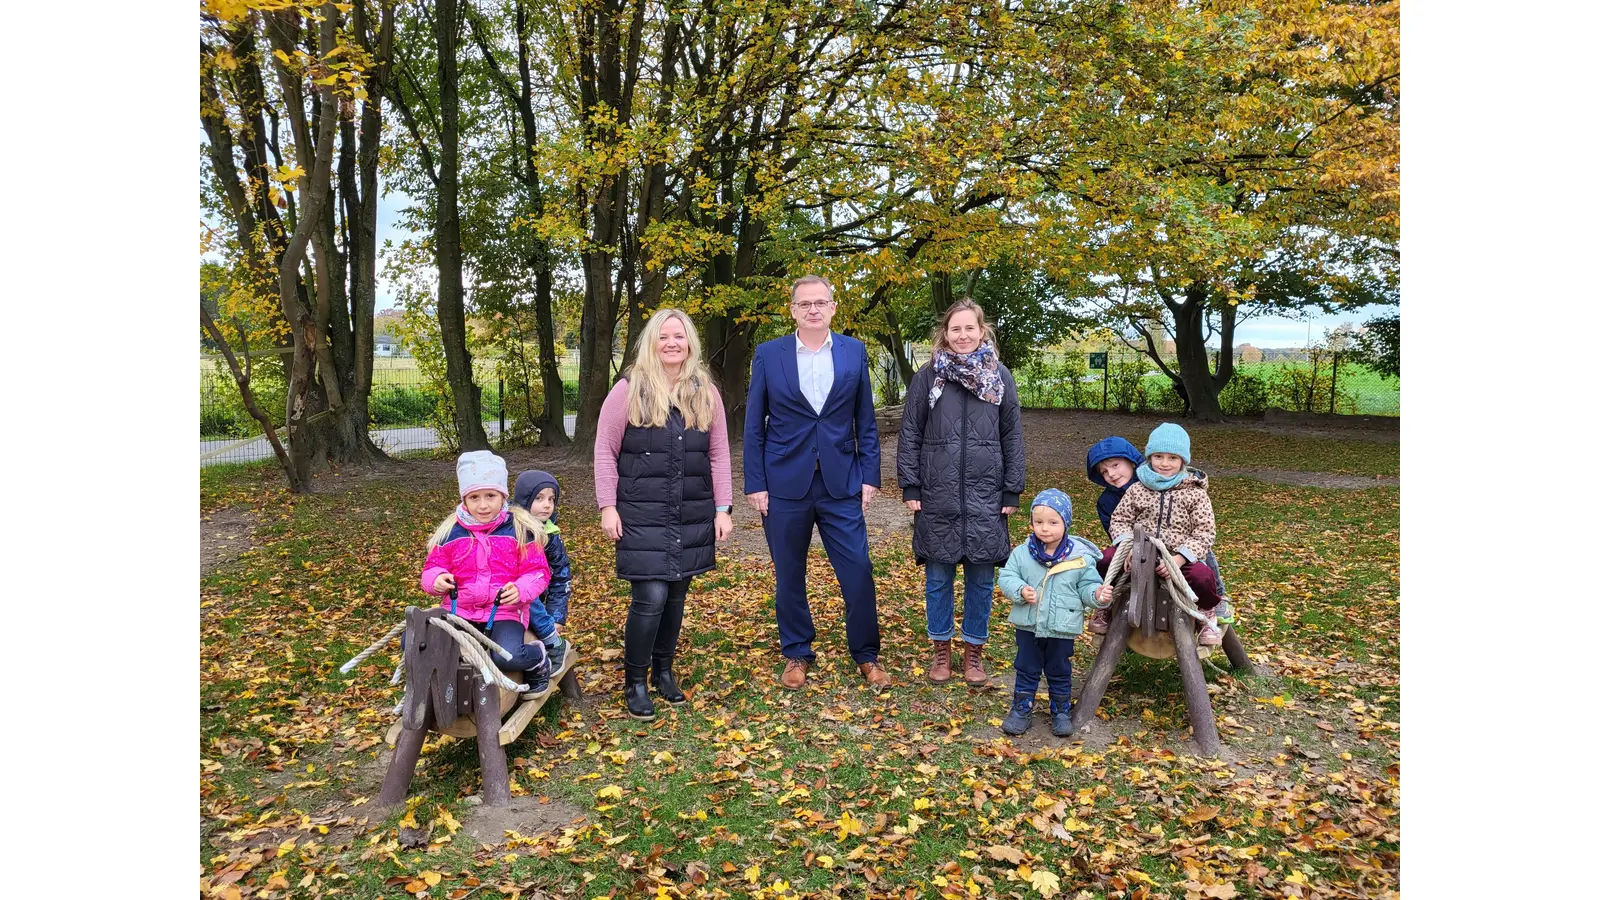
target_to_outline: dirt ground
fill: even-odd
[[[201,515],[201,576],[208,575],[238,556],[242,552],[253,545],[255,528],[257,523],[255,514],[247,508],[234,506],[220,509],[209,515]]]

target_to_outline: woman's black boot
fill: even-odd
[[[672,670],[673,659],[669,658],[663,659],[657,659],[653,660],[653,669],[651,679],[652,684],[658,693],[669,703],[676,706],[686,703],[687,699],[676,683]]]
[[[655,709],[650,697],[647,683],[648,669],[637,669],[630,666],[625,671],[624,699],[629,716],[637,720],[650,721],[655,718]]]

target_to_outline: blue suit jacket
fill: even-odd
[[[881,486],[880,453],[866,349],[861,341],[834,332],[832,350],[835,380],[819,416],[800,388],[796,353],[797,337],[791,334],[758,345],[754,356],[745,419],[744,454],[745,494],[766,491],[779,498],[797,500],[807,497],[814,472],[819,469],[830,496],[841,499],[860,494],[862,483]]]

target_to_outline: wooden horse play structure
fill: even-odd
[[[1133,539],[1122,546],[1107,571],[1107,583],[1113,583],[1114,613],[1083,686],[1074,715],[1074,728],[1083,728],[1093,719],[1124,650],[1129,649],[1145,657],[1177,660],[1189,717],[1197,743],[1204,755],[1215,756],[1222,749],[1200,661],[1212,648],[1198,646],[1192,622],[1198,614],[1192,592],[1183,581],[1176,562],[1161,542],[1135,525]],[[1253,672],[1249,658],[1231,624],[1223,627],[1222,647],[1234,671]],[[1159,579],[1155,566],[1164,560],[1175,577],[1169,580]]]
[[[480,629],[440,608],[407,607],[405,621],[340,669],[347,672],[400,633],[406,633],[403,660],[392,684],[404,673],[405,695],[398,709],[399,719],[390,729],[386,739],[396,749],[380,790],[379,804],[386,806],[404,801],[429,730],[462,738],[475,737],[483,782],[483,799],[486,806],[505,806],[510,804],[509,775],[504,747],[520,736],[545,703],[558,689],[572,701],[581,695],[574,669],[578,653],[569,643],[560,666],[550,676],[550,687],[538,694],[527,693],[527,686],[497,670],[488,654],[496,653],[509,660],[509,654],[484,636]],[[529,632],[525,639],[532,642],[536,638]]]

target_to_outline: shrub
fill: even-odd
[[[1264,413],[1269,404],[1270,388],[1266,380],[1256,375],[1243,373],[1236,371],[1219,396],[1219,401],[1225,415],[1258,415]]]
[[[417,426],[429,424],[434,414],[436,400],[427,391],[419,387],[385,387],[374,390],[369,401],[369,411],[372,424],[376,426]]]

